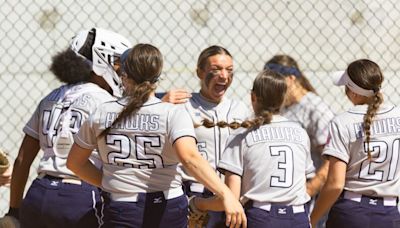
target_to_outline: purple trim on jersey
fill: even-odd
[[[227,175],[224,173],[228,172],[232,173],[241,177],[243,175],[241,174],[240,174],[237,172],[226,169],[222,167],[217,167],[217,170],[221,173],[225,175]],[[221,160],[218,164],[220,166],[221,164]]]
[[[153,97],[154,100],[156,100],[152,102],[154,103],[145,104],[148,102],[152,99],[152,97],[148,97],[150,98],[146,101],[147,102],[140,107],[144,107],[158,104],[163,103],[158,97]],[[125,102],[127,98],[125,97],[123,98],[122,98],[116,101],[112,101],[110,102],[115,102],[120,105],[122,106],[126,106],[128,104],[123,102]]]
[[[360,111],[356,110],[349,110],[346,112],[354,114],[365,115],[367,110]],[[382,110],[377,112],[376,115],[384,114],[389,112],[393,110],[395,107],[396,106],[391,106],[393,107],[389,107],[391,108],[387,110]]]
[[[195,140],[197,144],[197,140],[195,136],[191,135],[183,135],[175,139],[172,143],[172,145],[179,139],[183,137],[191,137],[195,139]]]

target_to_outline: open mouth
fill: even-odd
[[[215,91],[220,94],[221,93],[225,92],[226,88],[226,85],[224,84],[216,84],[215,87]]]

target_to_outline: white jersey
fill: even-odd
[[[37,108],[23,130],[26,134],[40,141],[40,147],[44,153],[40,161],[38,169],[38,173],[44,173],[59,177],[77,177],[66,166],[66,162],[69,151],[73,143],[73,136],[79,129],[84,119],[102,102],[114,99],[107,91],[92,83],[86,83],[74,85],[64,85],[52,91],[51,93],[41,100]],[[97,166],[101,165],[94,151],[91,159]]]
[[[216,104],[208,101],[202,97],[200,93],[193,93],[191,99],[186,103],[184,105],[191,117],[193,125],[200,125],[203,119],[208,119],[216,123],[220,121],[225,121],[229,123],[234,121],[241,122],[251,116],[251,112],[244,103],[226,98],[224,98],[220,103]],[[198,149],[201,154],[215,170],[217,165],[217,164],[224,150],[228,136],[232,133],[233,130],[229,128],[222,128],[218,127],[208,128],[202,126],[195,128]],[[194,181],[196,180],[185,172],[183,175],[185,179]]]
[[[163,191],[182,186],[182,178],[179,172],[179,160],[173,147],[173,144],[178,138],[186,136],[195,137],[192,121],[183,106],[164,103],[159,99],[155,97],[150,97],[148,101],[139,109],[137,113],[126,118],[119,124],[113,127],[107,135],[99,137],[101,133],[107,126],[111,126],[112,123],[127,103],[125,99],[102,104],[92,117],[84,123],[75,138],[76,143],[84,148],[91,149],[98,149],[101,158],[103,162],[103,171],[102,186],[105,191],[112,193],[126,193]]]
[[[380,197],[391,196],[398,197],[400,189],[400,172],[399,165],[400,143],[400,108],[389,105],[382,105],[374,119],[371,125],[371,136],[369,145],[372,157],[371,162],[367,156],[365,138],[363,127],[363,119],[367,109],[367,105],[359,105],[352,108],[348,111],[337,116],[333,119],[330,125],[330,140],[324,150],[323,155],[327,155],[335,157],[343,161],[347,164],[346,176],[344,189],[354,192],[371,196],[378,196]]]
[[[330,107],[317,95],[309,91],[305,96],[303,96],[299,103],[294,104],[287,107],[283,108],[282,115],[291,120],[298,121],[307,132],[310,138],[311,142],[311,151],[312,159],[316,168],[320,167],[322,164],[321,150],[317,148],[318,146],[326,144],[328,137],[329,132],[328,129],[329,123],[334,116],[334,114]]]
[[[291,121],[281,116],[273,116],[272,123],[260,126],[259,128],[242,130],[230,137],[228,141],[227,146],[218,165],[218,169],[222,171],[226,170],[237,175],[241,176],[241,192],[242,202],[245,203],[249,200],[288,205],[302,205],[309,201],[310,197],[306,192],[306,176],[313,173],[315,170],[311,159],[310,150],[310,141],[306,132],[298,123]]]

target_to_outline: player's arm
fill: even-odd
[[[167,102],[175,104],[179,104],[187,102],[188,100],[192,95],[184,89],[172,89],[164,94],[161,99],[163,102]]]
[[[10,211],[19,208],[21,204],[26,183],[28,178],[31,165],[32,164],[40,149],[40,145],[38,140],[26,134],[25,135],[19,149],[18,155],[14,163],[11,181],[10,194]]]
[[[200,197],[196,197],[194,200],[194,204],[196,208],[202,211],[223,211],[224,209],[222,200],[218,197],[204,198]],[[228,171],[225,171],[225,183],[229,188],[232,192],[237,200],[239,200],[240,196],[241,184],[241,178],[239,175],[232,173]]]
[[[311,224],[314,226],[325,213],[330,209],[337,199],[341,193],[344,187],[347,164],[339,159],[329,156],[329,170],[327,180],[321,191],[317,200],[314,208],[311,214]]]
[[[102,179],[102,171],[97,168],[89,159],[89,158],[92,153],[92,149],[87,149],[82,147],[75,143],[74,143],[69,153],[67,160],[67,168],[74,172],[79,178],[95,186],[100,187]]]
[[[323,162],[322,166],[318,169],[315,176],[308,181],[307,182],[306,187],[307,185],[307,193],[312,197],[316,195],[320,191],[322,187],[325,183],[327,178],[329,167],[329,160],[327,159],[326,158]]]
[[[194,177],[207,188],[216,194],[217,197],[221,198],[222,204],[226,214],[226,225],[230,227],[240,227],[241,224],[243,227],[247,227],[247,222],[245,214],[242,206],[230,189],[224,184],[222,182],[208,162],[201,157],[200,153],[198,153],[195,141],[195,139],[191,137],[181,137],[174,142],[174,147],[180,160],[183,165],[190,173]]]

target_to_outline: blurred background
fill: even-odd
[[[65,0],[15,0],[2,2],[0,8],[0,147],[9,152],[12,162],[16,156],[23,136],[22,129],[30,117],[41,98],[60,84],[48,70],[53,55],[67,47],[70,39],[77,31],[94,27],[101,27],[118,32],[130,39],[133,44],[140,42],[150,43],[158,47],[164,55],[165,63],[164,71],[158,88],[159,92],[175,88],[183,88],[195,92],[199,90],[198,80],[195,75],[197,57],[203,49],[211,45],[218,44],[228,49],[233,56],[235,72],[234,81],[228,93],[230,97],[249,103],[249,92],[256,74],[263,69],[264,63],[275,54],[288,54],[297,60],[302,70],[325,101],[330,104],[335,112],[340,112],[350,106],[341,88],[332,87],[331,77],[335,72],[345,70],[348,63],[360,58],[368,58],[378,63],[384,72],[385,79],[383,90],[387,99],[396,104],[400,102],[398,88],[400,81],[397,75],[400,69],[400,6],[396,0],[256,0],[145,0],[100,0],[79,1]],[[0,187],[0,217],[8,211],[9,187]],[[37,159],[31,169],[30,181],[36,176]]]

